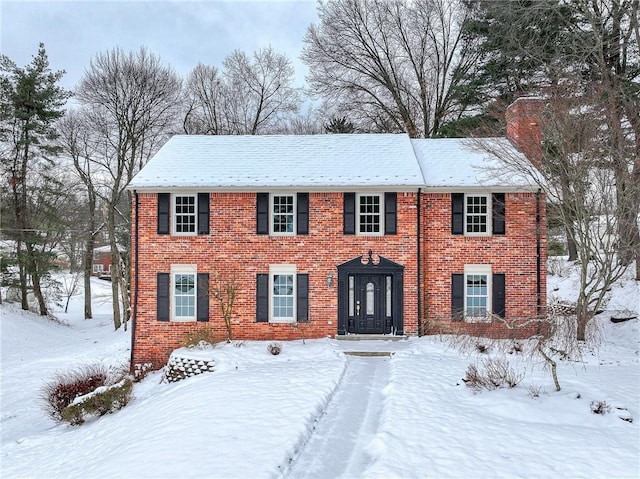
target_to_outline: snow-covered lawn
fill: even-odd
[[[134,387],[134,399],[122,411],[74,427],[53,422],[40,407],[39,390],[57,372],[97,362],[117,366],[130,360],[130,333],[114,330],[109,315],[109,284],[96,279],[96,319],[82,320],[82,294],[73,297],[68,314],[56,313],[66,325],[20,311],[17,305],[0,305],[1,367],[1,433],[0,478],[256,478],[312,476],[296,470],[296,462],[309,454],[312,435],[321,433],[328,414],[341,404],[363,402],[363,408],[376,412],[375,431],[363,430],[356,443],[363,451],[362,470],[342,477],[398,478],[455,477],[571,477],[640,478],[640,320],[612,324],[606,315],[599,319],[604,339],[599,349],[585,354],[582,362],[561,362],[558,369],[562,390],[555,393],[551,377],[539,361],[516,354],[505,355],[514,369],[526,374],[518,387],[475,393],[462,382],[468,366],[488,356],[474,351],[460,352],[448,338],[427,337],[395,342],[350,342],[327,339],[284,342],[280,356],[268,354],[265,341],[218,345],[214,349],[188,353],[214,359],[217,370],[175,383],[162,382],[158,371]],[[375,409],[365,403],[368,375],[350,374],[354,359],[343,354],[348,349],[395,351],[375,382],[383,384]],[[620,309],[636,309],[640,298],[638,283],[629,280],[613,292]],[[604,416],[591,413],[591,401],[605,401],[612,411]],[[564,278],[549,278],[550,289],[563,285]],[[542,390],[540,397],[531,398],[529,385]],[[343,390],[346,382],[361,381],[361,386]],[[345,435],[352,424],[345,418]],[[631,415],[631,423],[618,418]]]

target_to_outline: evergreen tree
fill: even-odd
[[[3,230],[7,232],[7,236],[15,241],[21,293],[22,309],[28,309],[27,293],[30,282],[39,305],[40,314],[46,315],[48,311],[41,287],[41,281],[52,267],[52,246],[55,241],[53,233],[60,233],[63,229],[56,218],[59,197],[63,189],[53,175],[56,156],[60,150],[54,143],[57,136],[55,122],[64,115],[63,106],[71,94],[57,84],[65,72],[51,72],[44,45],[40,44],[37,53],[30,64],[23,68],[19,67],[5,55],[0,56],[0,140],[2,144],[2,176],[9,192],[7,200],[13,213],[10,217],[3,217]]]

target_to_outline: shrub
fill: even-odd
[[[539,398],[542,394],[546,394],[542,386],[536,384],[532,384],[528,386],[527,385],[527,389],[530,397],[533,399]]]
[[[604,415],[611,412],[611,407],[605,402],[607,401],[592,401],[590,405],[591,411],[593,414],[597,414]]]
[[[196,348],[203,348],[207,346],[215,344],[215,334],[211,328],[200,328],[185,334],[182,344],[183,347]]]
[[[519,384],[525,376],[516,372],[505,359],[488,358],[482,361],[482,369],[479,369],[477,365],[473,364],[469,365],[464,380],[465,384],[476,391],[483,389],[492,390],[501,387],[507,387],[512,388]]]
[[[55,375],[53,380],[46,384],[42,389],[41,396],[44,402],[44,407],[49,416],[56,420],[61,420],[63,410],[73,402],[76,398],[87,394],[93,391],[100,386],[104,386],[107,382],[107,370],[103,364],[94,364],[85,366],[72,371],[60,372]]]
[[[273,355],[279,355],[282,349],[282,347],[281,343],[276,342],[272,342],[274,343],[271,343],[267,346],[267,350]]]
[[[116,384],[109,386],[103,386],[90,393],[75,399],[73,403],[62,410],[61,417],[62,420],[72,425],[78,425],[83,423],[87,416],[100,416],[117,411],[127,405],[131,398],[133,385],[132,378],[126,378]]]
[[[488,346],[484,344],[481,342],[477,342],[475,345],[475,347],[476,351],[482,354],[488,353]]]

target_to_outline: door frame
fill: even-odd
[[[404,266],[378,255],[378,261],[374,261],[372,249],[368,251],[368,255],[355,258],[337,266],[338,272],[338,335],[354,334],[356,330],[355,316],[349,316],[349,276],[355,277],[367,275],[378,275],[391,278],[391,316],[386,315],[386,306],[383,313],[383,334],[390,334],[403,335],[403,282]]]

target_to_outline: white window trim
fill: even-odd
[[[465,321],[474,323],[483,322],[491,322],[492,298],[492,265],[464,265],[464,305]],[[486,315],[483,317],[467,315],[467,275],[487,275],[487,305]]]
[[[193,264],[176,264],[171,265],[170,278],[170,320],[174,322],[193,322],[197,321],[197,303],[198,293],[197,289],[198,285],[197,274],[197,265]],[[176,274],[185,274],[185,273],[194,275],[195,294],[194,301],[194,312],[193,316],[176,316],[175,311],[176,302],[175,299],[175,278]]]
[[[92,265],[93,273],[99,273],[103,272],[104,269],[104,265],[102,264],[94,264]]]
[[[355,207],[356,211],[356,222],[355,229],[356,235],[363,236],[384,236],[385,229],[385,225],[384,221],[385,217],[385,210],[384,193],[356,193]],[[379,221],[380,230],[377,232],[360,232],[360,197],[368,197],[372,196],[377,196],[380,201],[380,223]]]
[[[296,302],[297,293],[296,278],[296,266],[288,264],[275,264],[269,266],[269,322],[274,323],[296,323],[296,317],[297,305]],[[273,279],[275,275],[293,275],[293,316],[289,318],[275,318],[273,314],[274,310],[273,292]]]
[[[463,231],[465,236],[483,237],[492,235],[492,195],[489,194],[475,193],[464,194],[464,220]],[[485,197],[487,200],[487,205],[486,222],[487,228],[486,232],[467,232],[467,220],[468,216],[467,209],[467,197]]]
[[[171,214],[170,219],[171,225],[172,235],[179,236],[196,236],[198,231],[198,199],[197,194],[185,193],[175,193],[171,195]],[[176,197],[189,197],[194,198],[194,232],[177,232],[176,229],[177,225],[176,202]]]
[[[269,234],[273,236],[292,236],[296,235],[297,229],[297,194],[293,193],[285,192],[275,192],[269,194]],[[293,199],[293,232],[274,232],[274,202],[273,200],[274,196],[291,196]]]

